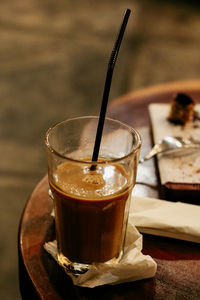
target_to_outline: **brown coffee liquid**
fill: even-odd
[[[73,262],[85,263],[100,262],[105,262],[119,255],[123,247],[124,237],[128,211],[127,203],[129,207],[128,200],[132,187],[129,185],[127,176],[123,168],[119,166],[106,166],[105,164],[97,167],[95,171],[91,171],[85,164],[64,163],[59,165],[54,175],[54,183],[50,182],[51,191],[53,192],[56,219],[56,227],[59,253],[61,253]]]

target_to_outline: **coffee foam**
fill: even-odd
[[[91,173],[92,174],[87,174],[83,176],[82,180],[85,184],[90,185],[96,187],[104,186],[105,185],[105,181],[102,176],[103,175],[99,174]]]
[[[99,166],[95,171],[91,171],[89,167],[81,166],[83,165],[75,166],[69,163],[65,163],[58,166],[57,170],[54,175],[54,178],[56,185],[59,189],[59,190],[68,195],[77,196],[84,199],[88,197],[88,200],[99,200],[100,197],[103,198],[123,191],[127,185],[127,178],[123,168],[121,168],[118,166]]]

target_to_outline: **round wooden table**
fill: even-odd
[[[54,219],[51,215],[52,207],[52,201],[48,195],[48,184],[47,177],[44,177],[35,188],[27,202],[26,206],[22,215],[19,231],[18,247],[19,249],[19,270],[20,288],[23,299],[100,299],[110,299],[114,300],[131,299],[139,300],[150,299],[200,299],[200,249],[199,244],[167,238],[148,235],[143,235],[143,253],[151,255],[157,263],[158,267],[157,272],[154,278],[112,286],[104,286],[91,289],[78,287],[73,285],[71,280],[44,249],[43,246],[45,242],[55,239]],[[138,129],[144,137],[142,151],[146,151],[151,148],[150,128],[147,105],[153,102],[167,102],[171,101],[173,94],[179,92],[184,92],[191,96],[196,102],[200,102],[200,80],[195,81],[176,82],[148,88],[128,94],[114,101],[108,110],[108,115],[125,122]],[[157,188],[157,179],[156,170],[153,159],[146,165],[152,176],[152,184],[145,185],[145,182],[138,183],[135,188],[135,192],[147,196],[158,197]]]

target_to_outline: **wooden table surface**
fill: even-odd
[[[47,176],[38,183],[27,202],[23,212],[19,229],[19,238],[18,242],[19,254],[19,272],[21,292],[23,299],[110,299],[139,299],[200,299],[200,249],[199,244],[167,238],[148,235],[143,235],[143,253],[151,255],[157,263],[158,267],[157,272],[154,278],[112,286],[105,286],[92,289],[77,287],[73,285],[71,280],[43,248],[44,242],[53,240],[55,236],[54,220],[51,215],[52,207],[52,202],[48,195],[48,185]],[[125,122],[134,127],[138,128],[143,137],[143,151],[148,150],[151,146],[150,127],[147,107],[149,103],[156,102],[167,102],[171,101],[173,94],[179,92],[184,92],[191,96],[196,102],[200,102],[200,80],[195,81],[176,82],[148,88],[128,94],[120,98],[113,102],[108,111],[108,115]],[[150,183],[141,182],[136,185],[135,190],[137,194],[154,197],[158,196],[157,185],[158,184],[156,170],[153,159],[146,166],[147,175],[150,171]]]

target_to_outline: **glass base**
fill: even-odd
[[[90,269],[91,265],[92,264],[87,264],[72,262],[66,257],[62,254],[58,254],[58,261],[61,266],[68,272],[72,273],[74,276],[78,276],[85,273]],[[118,257],[115,257],[109,260],[110,261],[103,262],[106,264],[115,264],[119,263],[120,260],[123,254],[123,251],[121,251]]]
[[[76,276],[86,273],[89,270],[90,266],[89,264],[78,263],[72,262],[66,257],[62,254],[58,254],[58,260],[59,264],[69,272]]]

